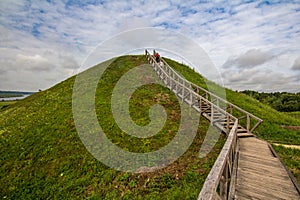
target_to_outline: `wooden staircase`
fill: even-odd
[[[163,83],[183,101],[193,108],[220,130],[227,135],[227,139],[205,182],[197,200],[226,199],[300,199],[300,188],[292,175],[286,168],[270,144],[255,137],[252,133],[263,121],[259,118],[233,104],[202,88],[188,81],[169,66],[162,58],[161,63],[157,63],[154,57],[145,49],[147,60]],[[273,167],[268,170],[270,164]],[[275,179],[278,183],[274,184]]]
[[[148,61],[152,66],[154,70],[157,74],[163,83],[171,90],[181,99],[192,107],[208,120],[216,127],[223,131],[227,136],[234,125],[234,124],[237,119],[240,123],[238,124],[237,131],[238,137],[244,137],[253,136],[252,131],[258,127],[262,122],[263,120],[227,101],[210,92],[205,89],[198,86],[188,81],[169,66],[165,60],[161,58],[159,63],[157,63],[154,57],[145,49],[146,56]],[[155,50],[153,55],[156,53]]]

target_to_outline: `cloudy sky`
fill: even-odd
[[[113,36],[135,28],[154,27],[177,32],[191,39],[201,46],[221,73],[224,85],[235,90],[243,90],[247,89],[267,92],[278,91],[300,92],[300,1],[208,1],[139,1],[135,0],[123,1],[112,0],[108,1],[101,1],[87,0],[83,1],[71,0],[53,1],[0,0],[0,90],[36,91],[40,89],[46,89],[73,75],[80,67],[85,59],[98,44],[109,39]],[[179,47],[173,51],[181,51]]]

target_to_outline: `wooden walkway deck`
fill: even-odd
[[[257,138],[253,137],[247,137],[243,138],[239,138],[238,141],[239,154],[238,157],[238,162],[235,191],[235,199],[261,199],[265,200],[272,199],[286,199],[290,200],[295,199],[299,200],[300,198],[299,194],[296,188],[290,178],[286,170],[278,158],[274,155],[269,147],[268,143]]]

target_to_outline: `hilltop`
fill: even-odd
[[[118,198],[127,199],[151,199],[155,198],[168,199],[195,199],[198,195],[205,179],[226,139],[222,136],[212,151],[203,159],[198,158],[198,153],[210,123],[202,119],[195,140],[185,154],[169,166],[156,172],[135,174],[112,170],[97,160],[86,150],[79,137],[75,127],[72,112],[72,94],[75,77],[72,77],[47,90],[33,94],[24,100],[19,101],[0,110],[0,132],[1,142],[0,193],[2,198],[15,199],[55,198],[59,199],[72,198],[76,199],[89,198],[114,199]],[[146,62],[145,56],[123,56],[116,59],[105,72],[103,77],[99,81],[95,97],[97,118],[108,136],[116,145],[134,152],[149,152],[166,145],[174,136],[178,128],[179,112],[178,103],[174,94],[164,87],[154,84],[141,87],[134,94],[130,101],[131,115],[134,121],[141,125],[149,123],[148,109],[151,105],[158,103],[165,107],[168,115],[167,124],[156,136],[144,139],[139,139],[128,136],[121,131],[114,120],[110,108],[110,94],[119,78],[129,70]],[[255,131],[256,135],[271,142],[287,144],[300,144],[299,130],[289,130],[283,126],[300,125],[300,119],[281,113],[262,103],[246,95],[226,89],[228,100],[263,119],[264,123]],[[169,64],[187,79],[205,88],[205,79],[188,67],[166,58]],[[280,154],[287,157],[286,163],[299,180],[299,171],[300,167],[297,161],[300,156],[298,151],[288,152],[285,148],[277,147]],[[95,70],[99,65],[88,70]]]

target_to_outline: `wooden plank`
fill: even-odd
[[[257,169],[263,168],[264,169],[266,168],[271,169],[275,168],[276,169],[280,169],[285,172],[285,171],[280,162],[277,162],[277,164],[275,164],[274,160],[270,160],[266,159],[266,161],[259,162],[255,162],[248,159],[249,160],[243,159],[242,158],[242,162],[238,162],[240,163],[239,166],[240,167],[242,168],[244,166],[250,167],[250,166]],[[272,161],[273,165],[272,166],[268,165],[268,160],[270,164]],[[255,160],[258,161],[260,160]],[[274,165],[276,166],[273,166]]]
[[[267,199],[263,196],[262,195],[252,191],[242,191],[244,190],[240,191],[239,187],[238,189],[237,187],[235,195],[235,199],[240,200],[250,200],[248,199],[257,200],[269,200]]]
[[[263,150],[264,151],[270,153],[270,155],[273,155],[270,149],[267,145],[257,144],[253,144],[247,143],[249,144],[242,144],[238,146],[240,146],[240,150],[242,151],[244,150],[248,151],[246,150],[253,151],[259,151]]]
[[[277,173],[272,173],[272,170],[271,170],[267,168],[259,170],[258,170],[254,168],[248,167],[240,168],[239,166],[238,171],[238,176],[243,176],[243,174],[247,174],[247,173],[252,175],[253,177],[257,176],[261,176],[263,177],[267,175],[269,177],[279,178],[285,175],[286,174],[282,171],[277,171]]]
[[[261,157],[258,157],[246,154],[240,154],[239,157],[239,162],[241,162],[245,160],[246,161],[252,162],[255,163],[261,163],[268,166],[277,167],[282,167],[281,163],[275,158],[269,158],[265,159]]]
[[[275,159],[275,160],[278,158],[271,156],[269,154],[267,158],[266,155],[257,154],[257,152],[255,152],[255,155],[253,152],[249,151],[245,152],[247,151],[242,151],[244,152],[240,152],[241,154],[251,156],[258,158],[265,159],[269,159],[270,160]]]
[[[251,143],[252,142],[258,144],[266,144],[268,143],[257,138],[252,138],[254,139],[243,139],[241,140],[241,144],[246,143]]]
[[[239,142],[242,144],[244,143],[242,142],[248,142],[246,143],[252,142],[265,144],[268,142],[258,139],[259,138],[254,138],[252,139],[243,139]]]
[[[237,137],[239,138],[246,137],[255,137],[255,135],[251,133],[243,132],[238,131]]]
[[[254,154],[248,151],[249,152],[241,151],[240,150],[240,154],[248,156],[253,157],[260,159],[276,160],[279,160],[277,158],[272,155],[273,156],[268,156],[268,158],[266,158],[266,156],[258,154]]]
[[[281,193],[282,195],[286,194],[290,194],[294,196],[295,196],[298,194],[293,185],[288,184],[290,185],[282,186],[281,184],[283,183],[274,184],[270,184],[255,182],[250,182],[246,180],[241,184],[237,184],[236,187],[237,188],[239,188],[241,185],[246,187],[248,186],[254,188],[260,188],[263,190],[268,192],[269,193],[275,192],[276,193]]]
[[[247,144],[245,145],[240,145],[240,151],[254,151],[262,153],[268,153],[273,156],[273,155],[270,149],[267,145],[258,145],[252,144],[254,145]]]
[[[272,176],[266,175],[268,174],[264,174],[248,171],[239,171],[238,174],[239,177],[238,178],[241,182],[238,183],[243,183],[243,181],[249,179],[247,180],[255,182],[258,181],[265,182],[278,183],[282,183],[286,185],[291,185],[292,183],[289,177],[283,174],[273,174]]]
[[[242,188],[237,188],[235,196],[235,199],[242,200],[256,199],[259,200],[266,200],[283,199],[287,200],[289,199],[293,199],[297,200],[299,198],[295,197],[291,198],[289,197],[279,198],[279,197],[275,195],[275,198],[273,194],[273,196],[267,196],[264,194],[262,194],[257,191],[253,190],[249,190]]]
[[[246,144],[239,144],[240,148],[241,151],[245,150],[258,151],[265,150],[263,151],[268,152],[272,155],[273,155],[270,149],[267,145],[261,144],[254,144],[248,143]],[[241,139],[243,139],[242,137]]]
[[[254,150],[260,148],[260,149],[264,149],[270,152],[271,152],[268,146],[268,145],[256,143],[247,143],[243,144],[240,144],[242,150],[243,149],[250,149]]]
[[[271,178],[273,178],[271,177],[280,179],[281,177],[287,175],[282,171],[276,171],[276,173],[272,173],[272,170],[268,169],[267,168],[262,170],[263,169],[259,170],[255,169],[246,167],[243,168],[238,168],[238,177],[241,176],[245,175],[243,174],[248,174],[253,176],[254,179],[256,176],[260,176],[262,177],[266,176]]]
[[[240,152],[249,154],[254,155],[259,155],[261,158],[262,156],[267,158],[270,157],[274,157],[273,155],[269,150],[269,152],[265,150],[267,149],[261,148],[254,149],[246,148],[241,148],[240,146]]]
[[[257,142],[252,140],[250,141],[244,141],[240,142],[240,146],[243,147],[252,147],[250,148],[255,147],[265,147],[269,149],[268,145],[266,144],[268,143]],[[255,139],[257,138],[252,138]],[[245,140],[244,138],[243,140]],[[258,139],[257,141],[259,141]]]
[[[239,168],[243,170],[255,170],[258,174],[259,172],[263,173],[267,173],[271,175],[276,174],[283,174],[281,175],[287,174],[285,170],[283,168],[277,167],[273,167],[256,163],[254,163],[243,161],[244,162],[239,162]]]
[[[284,193],[277,191],[273,190],[269,191],[264,189],[266,188],[262,187],[257,187],[250,185],[237,185],[236,191],[237,189],[237,194],[241,193],[244,194],[250,194],[255,197],[255,195],[257,199],[257,196],[254,194],[260,194],[260,198],[263,199],[285,199],[290,200],[295,199],[299,200],[300,196],[296,194]],[[251,193],[249,192],[250,190],[251,192]]]
[[[245,179],[239,180],[239,182],[237,182],[236,188],[239,188],[239,186],[246,186],[246,187],[250,186],[254,188],[262,188],[267,191],[272,191],[276,193],[287,194],[291,194],[295,197],[298,193],[295,188],[293,184],[294,183],[288,182],[289,183],[277,182],[273,182],[269,181],[266,179],[263,181],[261,181],[247,178]]]
[[[245,159],[249,159],[250,160],[254,159],[259,160],[266,160],[273,161],[279,163],[281,162],[278,159],[278,158],[271,156],[265,157],[258,154],[252,154],[248,152],[240,152],[241,154],[240,156]]]

